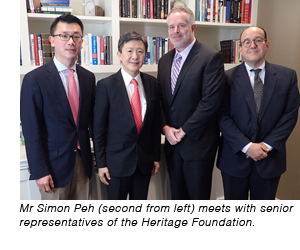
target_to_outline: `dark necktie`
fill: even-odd
[[[254,89],[253,87],[254,96],[256,107],[256,113],[257,117],[259,116],[259,112],[261,105],[263,94],[263,90],[264,86],[262,81],[260,77],[259,78],[259,74],[261,70],[261,69],[255,69],[250,70],[255,72],[254,83]]]

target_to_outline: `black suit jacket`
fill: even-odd
[[[87,176],[90,178],[92,173],[92,159],[90,143],[90,135],[92,122],[95,90],[95,75],[78,65],[76,67],[79,82],[80,94],[80,104],[77,128],[74,120],[67,96],[57,69],[53,61],[52,61],[26,74],[22,83],[20,108],[22,125],[25,141],[27,158],[30,170],[30,180],[38,179],[47,175],[51,174],[54,181],[55,187],[64,187],[69,183],[72,177],[75,164],[77,144],[78,138],[81,148],[82,158]]]
[[[239,177],[244,177],[250,174],[254,165],[262,178],[275,178],[282,174],[286,169],[286,149],[285,144],[297,121],[299,104],[299,95],[296,72],[291,69],[266,62],[265,67],[264,93],[258,120],[256,119],[255,104],[253,93],[248,74],[244,64],[242,64],[226,72],[226,93],[224,97],[224,102],[222,114],[219,120],[220,129],[222,133],[222,139],[219,152],[218,163],[220,170],[232,176]],[[255,162],[250,158],[247,159],[241,149],[251,142],[264,142],[273,147],[272,151],[268,153],[268,157],[260,161]]]
[[[138,134],[124,81],[120,69],[117,73],[97,82],[96,99],[94,111],[94,139],[96,160],[98,168],[108,167],[111,176],[120,177],[124,177],[132,175],[138,165],[144,174],[150,174],[155,162],[160,160],[160,115],[158,91],[158,86],[157,81],[154,77],[140,72],[146,97],[147,109],[145,114],[142,128],[139,135]]]
[[[166,125],[177,128],[181,127],[186,134],[185,138],[178,144],[182,157],[186,160],[193,160],[197,161],[202,160],[209,159],[215,156],[219,138],[219,132],[217,124],[217,113],[222,99],[224,87],[224,68],[222,56],[220,53],[196,41],[184,63],[180,72],[175,88],[174,95],[171,94],[171,72],[172,62],[175,54],[175,50],[170,51],[159,60],[158,71],[158,78],[162,94],[162,128]],[[166,156],[172,147],[166,139]]]

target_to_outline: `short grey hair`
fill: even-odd
[[[181,6],[177,6],[173,8],[172,8],[169,14],[168,13],[167,21],[168,23],[168,20],[169,16],[173,13],[179,12],[183,12],[187,14],[188,16],[188,21],[191,26],[194,24],[195,24],[195,16],[192,10],[187,7]]]

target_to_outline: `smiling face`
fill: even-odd
[[[192,43],[194,39],[194,31],[196,27],[196,24],[191,25],[188,20],[188,14],[182,11],[180,12],[174,12],[169,15],[168,20],[168,32],[170,40],[176,49],[180,52],[182,51]]]
[[[145,46],[143,42],[139,40],[130,40],[130,41],[124,44],[122,48],[122,52],[118,51],[117,54],[122,64],[123,69],[129,74],[133,77],[137,76],[139,72],[139,70],[142,66],[143,65],[146,54]]]
[[[264,42],[258,45],[253,41],[252,40],[257,38],[261,38],[265,39],[265,35],[263,30],[257,27],[250,27],[243,32],[241,36],[241,42],[243,42],[247,39],[251,40],[252,41],[250,46],[246,47],[242,44],[239,49],[240,53],[241,54],[244,61],[250,66],[256,69],[257,68],[264,62],[266,53],[269,49],[269,41],[262,41]]]
[[[55,48],[55,56],[57,60],[63,64],[68,67],[70,67],[74,65],[77,59],[77,57],[81,50],[82,46],[82,40],[79,42],[74,42],[72,38],[69,39],[69,41],[62,41],[59,36],[50,36],[49,41],[50,39],[51,46]],[[63,22],[58,22],[55,30],[54,35],[61,34],[75,35],[76,34],[80,36],[82,36],[82,31],[80,27],[77,23],[70,23],[70,24]]]

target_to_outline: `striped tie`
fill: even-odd
[[[171,84],[172,96],[174,93],[174,91],[176,84],[179,73],[180,66],[182,57],[179,53],[176,55],[175,62],[173,64],[171,74]]]

